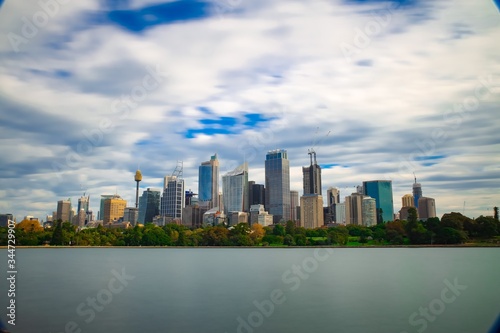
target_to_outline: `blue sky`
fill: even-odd
[[[291,167],[291,189],[302,191],[301,167],[309,164],[308,148],[314,147],[323,170],[323,190],[330,186],[339,187],[343,198],[364,180],[393,179],[395,210],[401,207],[401,196],[411,192],[414,171],[422,184],[424,196],[435,197],[439,214],[465,209],[466,215],[491,214],[492,207],[500,204],[500,145],[498,108],[500,104],[500,13],[493,0],[413,1],[338,0],[318,1],[233,0],[175,1],[141,0],[68,2],[43,8],[37,0],[0,2],[0,144],[2,155],[0,166],[0,213],[14,213],[19,219],[28,214],[43,218],[55,210],[57,200],[71,198],[74,204],[85,189],[91,196],[91,205],[96,213],[100,194],[118,193],[132,204],[134,200],[134,172],[139,165],[144,177],[140,188],[161,187],[163,176],[173,173],[178,160],[183,160],[186,189],[197,190],[198,165],[217,152],[221,163],[221,175],[247,160],[251,179],[263,184],[265,152],[280,147],[288,150]]]

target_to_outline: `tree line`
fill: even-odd
[[[494,217],[480,216],[474,220],[456,212],[444,214],[442,218],[431,218],[424,221],[419,221],[415,210],[410,208],[408,220],[384,223],[369,227],[358,225],[339,226],[327,228],[306,229],[295,225],[292,221],[270,227],[264,227],[258,224],[250,225],[243,223],[230,227],[220,225],[194,229],[175,224],[168,224],[162,227],[152,224],[125,229],[99,226],[78,231],[77,227],[67,222],[57,221],[52,229],[45,229],[36,221],[25,220],[16,225],[16,245],[33,246],[43,245],[86,246],[327,246],[388,245],[461,244],[469,242],[474,243],[500,243],[500,222]],[[7,228],[0,228],[0,245],[7,245]]]

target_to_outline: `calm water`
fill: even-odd
[[[488,248],[471,249],[451,248],[411,249],[332,249],[330,254],[326,249],[195,249],[108,249],[90,248],[86,249],[18,249],[16,253],[18,269],[16,302],[17,306],[16,326],[11,332],[103,332],[107,333],[142,332],[246,332],[378,332],[382,333],[419,332],[452,332],[477,333],[486,332],[500,312],[500,249]],[[0,282],[2,309],[7,306],[6,279]],[[2,268],[5,272],[7,250],[0,250]],[[5,309],[1,317],[5,322]]]

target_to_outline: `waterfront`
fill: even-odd
[[[500,248],[410,248],[346,249],[305,248],[301,249],[173,248],[121,248],[51,249],[17,249],[18,269],[16,299],[17,311],[16,326],[11,332],[90,332],[301,332],[456,332],[486,332],[500,311],[499,264]],[[6,294],[8,285],[2,280],[1,293]],[[7,251],[2,249],[1,253],[6,259]],[[8,305],[2,296],[2,306]]]

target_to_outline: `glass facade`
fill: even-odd
[[[248,212],[248,167],[247,163],[245,163],[234,170],[228,173],[222,177],[224,204],[224,211],[227,215],[230,212]]]
[[[210,161],[203,162],[200,166],[199,169],[198,197],[200,202],[208,202],[208,208],[213,208],[219,206],[219,162],[217,158],[217,154],[211,156]]]
[[[287,221],[291,219],[290,190],[290,185],[289,162],[286,150],[274,150],[268,152],[266,156],[265,167],[265,191],[266,211],[273,215],[273,222],[276,223],[282,220]]]
[[[394,207],[393,202],[392,181],[384,180],[378,180],[374,181],[369,181],[363,182],[363,186],[364,194],[376,199],[377,219],[378,223],[386,222],[394,220]]]
[[[161,216],[170,217],[174,219],[182,219],[182,211],[185,205],[184,180],[174,177],[170,177],[167,182],[161,200]]]
[[[138,222],[142,224],[149,223],[153,221],[153,217],[159,215],[160,199],[160,191],[148,188],[149,189],[145,190],[139,200],[139,211]]]

